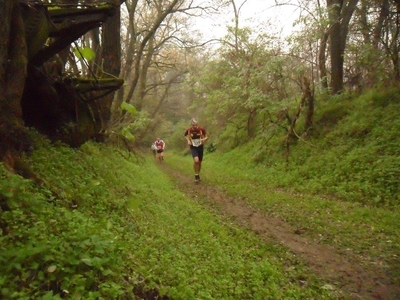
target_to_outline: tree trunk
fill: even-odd
[[[156,32],[162,23],[168,15],[172,13],[173,10],[179,1],[180,0],[172,0],[164,10],[160,10],[155,20],[138,46],[136,50],[136,55],[134,63],[134,75],[132,79],[130,90],[126,98],[126,102],[130,102],[132,98],[137,87],[138,82],[141,74],[141,67],[142,57],[148,44],[150,39],[153,38]]]
[[[125,61],[122,67],[121,74],[120,76],[126,81],[124,82],[130,82],[131,75],[133,70],[132,65],[134,64],[135,54],[135,49],[137,41],[137,35],[135,23],[135,15],[137,7],[138,0],[133,0],[126,4],[127,9],[129,18],[129,23],[124,41],[127,43],[124,47],[125,51],[124,55]],[[112,111],[112,123],[115,124],[119,122],[122,115],[120,107],[124,100],[125,94],[125,88],[121,88],[118,92],[113,102]]]
[[[319,72],[321,84],[324,89],[328,89],[328,81],[326,65],[326,52],[327,44],[329,36],[329,33],[325,33],[321,39],[320,43],[319,54]]]
[[[328,0],[329,4],[328,3],[329,8],[331,24],[330,37],[330,47],[331,69],[331,86],[333,94],[337,94],[343,90],[343,63],[342,40],[341,36],[340,15],[341,7],[343,1],[339,0]]]
[[[332,93],[335,94],[342,92],[343,88],[343,76],[344,54],[348,32],[349,23],[359,0],[327,0],[327,5],[330,16],[331,27],[330,32],[330,44],[331,66],[331,83]]]
[[[149,40],[147,50],[145,54],[143,56],[143,61],[141,67],[139,79],[137,89],[137,91],[135,91],[135,97],[134,106],[140,111],[142,110],[143,102],[144,97],[146,93],[147,79],[148,70],[149,70],[154,53],[154,42],[155,38],[153,35]]]
[[[22,111],[20,103],[26,75],[27,61],[27,55],[28,55],[23,28],[23,21],[19,1],[16,0],[0,1],[0,17],[2,24],[0,31],[0,35],[1,39],[0,44],[0,160],[4,160],[6,156],[13,156],[16,151],[26,150],[30,147],[31,142],[24,125],[22,118]]]
[[[113,16],[107,19],[107,21],[103,24],[102,39],[102,49],[103,67],[105,72],[114,76],[117,77],[119,76],[121,68],[121,55],[120,32],[120,18],[121,20],[120,8],[118,7],[115,12]],[[111,108],[114,96],[114,93],[112,93],[102,99],[99,103],[99,108],[101,119],[102,119],[100,131],[105,130],[111,118]]]
[[[306,77],[304,75],[302,83],[303,97],[307,102],[307,110],[305,124],[305,131],[308,131],[312,130],[314,123],[313,117],[314,115],[314,104],[315,100],[310,85],[310,80]]]
[[[86,9],[58,7],[51,11],[39,3],[28,5],[24,1],[14,0],[2,0],[0,4],[0,17],[2,24],[0,31],[0,160],[6,161],[9,166],[13,163],[11,157],[17,156],[20,151],[30,150],[32,144],[27,127],[33,127],[50,138],[63,141],[73,146],[78,146],[92,138],[98,133],[96,121],[93,117],[95,111],[92,106],[95,100],[119,88],[123,83],[120,79],[114,79],[109,81],[96,78],[90,82],[85,90],[77,92],[80,86],[73,82],[69,85],[64,79],[63,74],[68,56],[66,49],[70,44],[90,30],[97,27],[109,17],[110,12],[119,7],[108,5],[91,6]],[[105,60],[110,63],[117,61],[117,71],[107,66],[108,73],[119,75],[120,56],[113,53]],[[105,101],[100,104],[106,118],[110,111],[111,101]],[[115,48],[120,37],[114,33],[110,35],[111,43]],[[104,41],[110,41],[106,36]],[[57,63],[57,69],[52,68]],[[116,23],[119,25],[119,17]]]
[[[378,45],[381,37],[383,25],[389,14],[390,9],[389,0],[383,0],[382,2],[380,11],[378,21],[373,31],[373,45],[374,49],[378,49]]]
[[[299,137],[295,131],[295,127],[305,104],[308,103],[308,108],[306,116],[305,127],[306,131],[311,129],[313,124],[314,106],[314,97],[312,94],[310,86],[310,79],[304,76],[301,79],[302,97],[298,108],[293,118],[292,119],[288,118],[290,121],[290,126],[289,126],[286,138],[286,163],[289,164],[290,146],[290,140],[297,140]]]

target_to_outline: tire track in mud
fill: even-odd
[[[301,230],[294,228],[282,220],[253,207],[241,199],[234,199],[225,195],[216,188],[203,181],[198,184],[193,183],[193,178],[180,173],[165,163],[159,165],[160,169],[176,183],[178,189],[188,195],[194,195],[216,208],[220,213],[232,218],[236,224],[254,232],[261,238],[269,242],[274,241],[288,248],[318,276],[328,282],[350,299],[400,300],[400,288],[395,285],[382,266],[384,263],[376,262],[372,263],[364,257],[355,255],[349,251],[345,255],[333,246],[321,244],[309,237],[305,236]]]

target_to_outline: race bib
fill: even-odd
[[[202,144],[201,139],[194,139],[192,140],[192,144],[194,147],[198,147]]]

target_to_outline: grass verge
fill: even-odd
[[[392,207],[382,207],[370,206],[356,202],[343,201],[333,197],[321,197],[274,187],[269,185],[269,179],[272,175],[270,170],[259,165],[254,165],[246,162],[245,155],[236,155],[232,158],[232,153],[223,154],[216,152],[206,155],[203,163],[202,176],[203,180],[221,190],[230,197],[243,199],[250,204],[274,216],[286,221],[294,227],[304,229],[307,235],[322,243],[334,246],[344,253],[351,251],[365,257],[366,264],[378,261],[384,264],[396,282],[400,283],[400,238],[398,234],[398,229],[400,225],[400,211]],[[170,154],[166,162],[173,167],[190,176],[193,176],[192,157]]]
[[[77,150],[67,148],[62,145],[54,145],[37,137],[37,148],[31,157],[22,159],[19,169],[25,178],[11,173],[0,165],[1,226],[3,231],[0,237],[1,288],[0,295],[4,299],[135,299],[149,291],[157,291],[158,295],[173,299],[335,299],[343,297],[326,288],[323,282],[313,276],[293,256],[277,246],[260,241],[255,235],[235,226],[206,209],[176,189],[172,182],[158,169],[151,159],[143,159],[110,147],[89,143]],[[304,285],[305,273],[308,280]]]

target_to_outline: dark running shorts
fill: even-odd
[[[193,158],[195,157],[199,157],[199,160],[202,161],[203,157],[204,148],[202,144],[201,146],[198,147],[190,146],[190,150]]]

